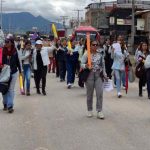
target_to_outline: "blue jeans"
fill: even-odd
[[[12,102],[14,102],[15,90],[15,86],[17,78],[17,74],[18,76],[17,72],[13,74],[12,73],[12,78],[10,84],[10,86],[8,92],[4,95],[3,96],[3,104],[7,106],[7,108],[13,107],[14,103]]]
[[[72,61],[68,62],[66,62],[67,76],[67,84],[70,84],[68,83],[73,84],[75,80],[75,78],[76,66],[76,62]]]
[[[24,79],[26,82],[26,91],[29,92],[30,92],[30,84],[31,72],[31,68],[30,64],[25,64],[23,65],[24,75]]]
[[[121,80],[124,78],[124,83],[125,81],[125,72],[120,70],[114,70],[116,80],[117,92],[120,92],[121,90]],[[123,76],[124,76],[124,77],[123,77]]]
[[[125,88],[126,84],[126,80],[125,82],[126,78],[125,80],[126,74],[125,76],[125,71],[122,71],[121,79],[122,83],[122,84]],[[114,74],[114,83],[116,86],[116,78]]]

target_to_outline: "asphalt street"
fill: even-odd
[[[123,91],[123,99],[118,99],[116,95],[116,88],[111,92],[104,92],[104,108],[105,120],[100,120],[96,118],[96,113],[94,110],[94,118],[86,118],[86,90],[78,87],[77,84],[70,90],[66,88],[66,83],[60,83],[58,77],[57,79],[53,73],[47,76],[47,96],[37,95],[35,90],[33,80],[31,87],[31,96],[29,97],[20,95],[18,84],[18,81],[16,87],[15,110],[14,114],[8,114],[7,112],[3,112],[3,107],[1,102],[0,107],[0,150],[150,150],[150,102],[147,98],[146,90],[142,98],[138,98],[138,86],[137,82],[130,84],[128,94]],[[96,97],[94,95],[94,109],[95,107],[95,101]]]

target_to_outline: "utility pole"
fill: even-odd
[[[134,44],[135,30],[135,0],[132,0],[132,24],[131,37],[131,42],[132,54],[134,51]]]
[[[65,36],[67,34],[66,21],[68,18],[68,16],[60,16],[63,22],[64,30],[65,28]]]
[[[66,21],[68,18],[68,16],[60,16],[63,22],[63,25],[66,30]]]
[[[73,10],[76,11],[78,13],[77,17],[78,27],[80,24],[80,12],[84,10]]]

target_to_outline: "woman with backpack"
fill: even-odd
[[[5,42],[5,44],[3,50],[3,62],[4,66],[5,64],[10,66],[11,79],[9,88],[6,94],[3,95],[3,101],[4,109],[2,110],[7,111],[8,109],[8,113],[13,113],[14,111],[14,102],[15,90],[15,86],[18,75],[18,69],[21,74],[21,69],[20,62],[19,60],[17,51],[15,47],[14,40],[12,39],[7,39]]]

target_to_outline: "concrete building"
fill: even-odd
[[[103,2],[101,3],[92,3],[88,5],[85,9],[87,10],[85,16],[85,20],[86,24],[94,27],[98,29],[107,29],[109,28],[108,19],[109,14],[113,8],[116,3],[117,2]]]

